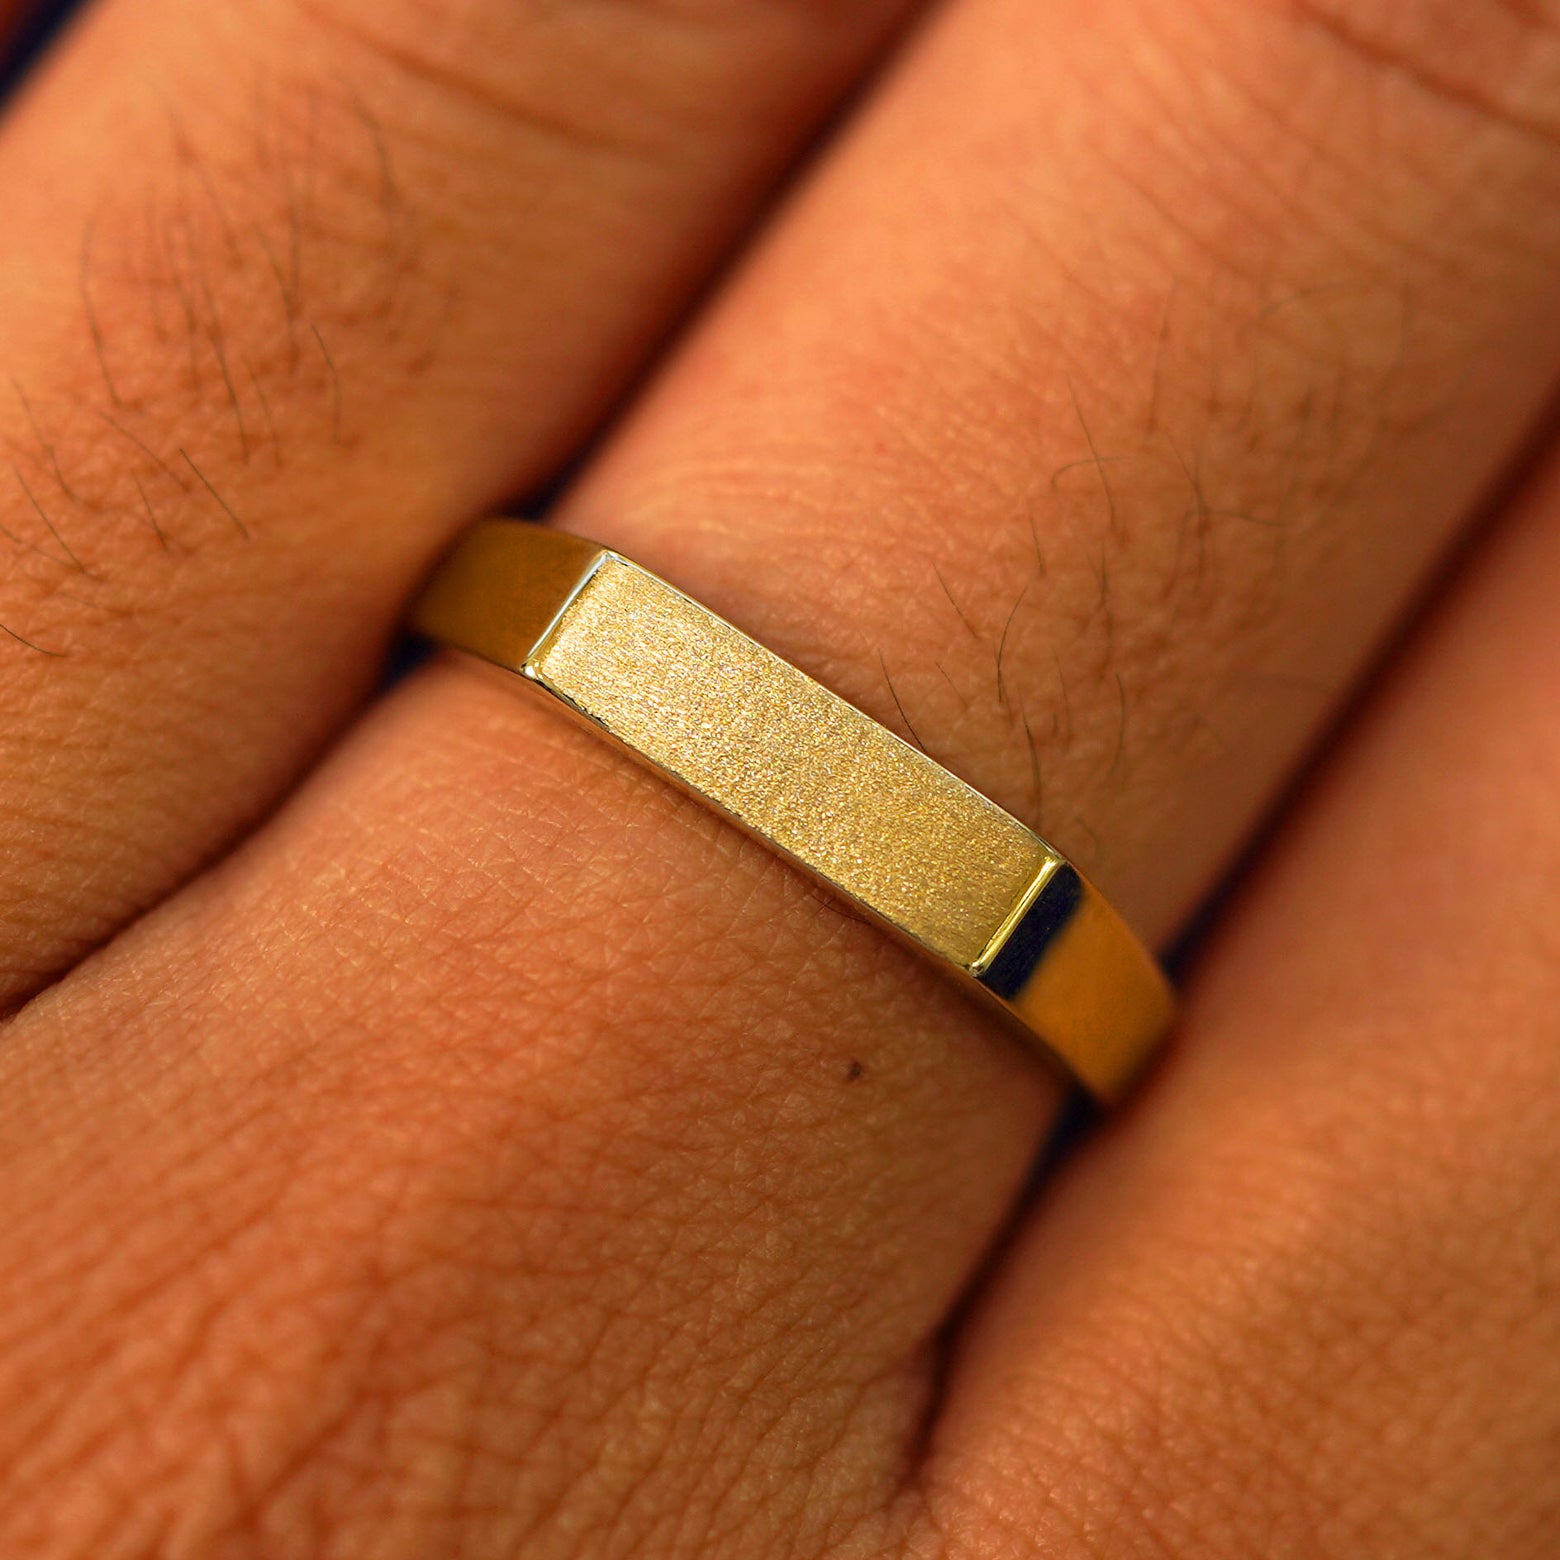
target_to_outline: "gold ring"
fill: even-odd
[[[1099,893],[1063,855],[998,806],[865,714],[652,573],[599,544],[531,522],[493,517],[469,528],[434,573],[411,613],[415,630],[526,678],[645,762],[805,869],[876,920],[953,969],[966,987],[1019,1022],[1038,1049],[1104,1102],[1119,1098],[1170,1023],[1174,997],[1156,962]]]

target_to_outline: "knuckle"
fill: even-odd
[[[454,12],[436,0],[399,0],[370,5],[358,0],[294,0],[306,23],[350,54],[365,57],[424,100],[433,97],[479,124],[497,119],[506,132],[570,155],[634,160],[666,153],[717,100],[704,77],[728,52],[729,34],[739,18],[748,26],[768,8],[746,9],[723,0],[613,0],[607,5],[478,3]]]
[[[143,1205],[138,1220],[119,1220],[120,1247],[48,1322],[21,1329],[8,1313],[0,1378],[8,1482],[0,1504],[0,1551],[70,1557],[350,1555],[383,1545],[392,1553],[453,1553],[452,1536],[480,1524],[476,1492],[506,1456],[483,1397],[479,1300],[483,1258],[427,1234],[413,1236],[417,1201],[399,1188],[402,1177],[385,1166],[380,1197],[331,1202],[322,1186],[306,1194],[327,1205],[309,1211],[298,1188],[239,1187],[225,1169],[213,1172],[210,1239],[169,1230]],[[288,1225],[330,1238],[296,1249]]]
[[[135,127],[138,172],[87,195],[72,291],[46,329],[56,340],[47,357],[19,358],[1,413],[12,457],[0,485],[0,525],[16,566],[8,573],[6,601],[26,603],[20,617],[40,627],[26,636],[47,650],[70,628],[155,609],[162,562],[250,539],[253,517],[279,508],[290,464],[326,444],[349,448],[365,437],[358,381],[363,360],[415,374],[435,349],[445,305],[423,262],[419,222],[402,190],[381,124],[350,87],[256,77],[247,108],[169,110]]]
[[[1298,21],[1343,49],[1356,65],[1404,82],[1445,105],[1545,141],[1560,142],[1560,11],[1551,0],[1421,0],[1408,4],[1354,3],[1350,0],[1288,0]]]
[[[604,89],[590,94],[577,93],[578,74],[555,38],[548,49],[539,52],[525,34],[538,26],[535,7],[468,6],[456,15],[424,0],[392,0],[391,4],[369,7],[346,0],[297,0],[297,9],[309,27],[328,38],[333,47],[372,62],[400,86],[412,84],[420,96],[447,100],[459,111],[486,118],[494,115],[506,123],[570,145],[611,145],[605,126],[620,96]]]

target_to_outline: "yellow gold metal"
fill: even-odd
[[[413,610],[412,626],[428,636],[506,668],[541,686],[602,732],[787,856],[895,932],[955,968],[967,986],[1017,1019],[1047,1054],[1103,1101],[1119,1098],[1170,1021],[1174,999],[1157,964],[1088,881],[1059,853],[1013,817],[884,727],[647,570],[592,542],[529,522],[492,518],[470,528],[435,573]]]

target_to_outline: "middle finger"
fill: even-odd
[[[1509,100],[1428,91],[1419,78],[1461,59],[1462,21],[1393,52],[1344,43],[1303,9],[1125,0],[1033,8],[1013,0],[974,0],[945,19],[635,420],[573,496],[564,521],[660,570],[951,766],[1079,859],[1153,941],[1172,930],[1221,867],[1487,485],[1522,446],[1560,371],[1560,109],[1529,123],[1523,105],[1560,102],[1560,38],[1492,3],[1468,7],[1467,31]]]

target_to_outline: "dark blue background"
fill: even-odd
[[[0,97],[9,92],[21,74],[76,6],[79,0],[33,0],[33,4],[25,10],[19,33],[9,45],[0,46]]]

